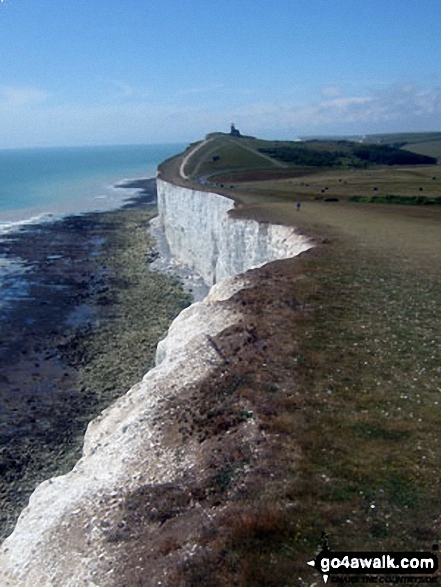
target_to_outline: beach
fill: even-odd
[[[12,529],[18,515],[38,483],[52,476],[67,472],[81,455],[82,439],[88,422],[115,399],[123,394],[152,367],[157,341],[165,334],[168,324],[191,300],[176,280],[147,270],[147,264],[155,257],[152,238],[147,234],[148,223],[155,215],[155,179],[127,183],[123,187],[142,190],[120,209],[69,216],[56,221],[21,226],[21,230],[4,235],[0,242],[0,255],[4,262],[20,259],[19,288],[1,308],[0,377],[0,538],[6,537]]]

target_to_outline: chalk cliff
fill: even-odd
[[[291,227],[258,222],[251,220],[230,218],[228,212],[234,208],[234,202],[230,199],[214,193],[179,187],[158,178],[157,182],[159,215],[157,222],[165,235],[173,257],[201,275],[207,285],[210,286],[228,277],[262,265],[270,261],[294,256],[311,247],[307,239],[297,234]]]
[[[118,585],[116,562],[121,560],[122,551],[133,548],[134,530],[122,515],[135,496],[170,491],[170,485],[193,476],[200,479],[209,474],[201,466],[206,454],[213,454],[213,446],[202,438],[191,438],[183,444],[178,422],[185,405],[192,402],[202,381],[207,381],[225,360],[214,340],[218,334],[242,320],[241,310],[228,299],[247,285],[246,270],[275,259],[293,256],[311,247],[311,243],[290,228],[231,218],[228,213],[233,207],[233,201],[215,194],[179,187],[158,179],[159,226],[163,228],[171,253],[182,262],[201,274],[206,283],[213,286],[208,297],[183,311],[171,325],[167,337],[158,345],[157,364],[140,382],[89,424],[84,443],[83,456],[70,473],[44,482],[37,488],[19,519],[12,535],[3,543],[0,553],[0,584],[5,587],[76,587],[82,585],[108,587]],[[250,448],[258,432],[254,419],[241,418],[228,438],[237,447],[243,441]],[[144,567],[140,557],[140,569],[146,578],[144,585],[166,585],[167,565],[156,575]],[[193,495],[185,503],[193,512],[195,524],[200,526],[206,514]],[[150,506],[149,522],[158,533],[158,506]],[[192,547],[189,538],[186,545],[190,552]]]

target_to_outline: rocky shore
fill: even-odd
[[[36,485],[45,479],[69,470],[81,455],[82,440],[88,422],[138,380],[151,367],[157,342],[163,335],[169,323],[191,301],[176,281],[147,270],[147,262],[151,259],[153,243],[146,230],[149,221],[155,214],[154,201],[156,193],[154,179],[122,186],[143,191],[120,210],[74,216],[50,223],[23,227],[21,231],[4,236],[0,242],[0,253],[3,258],[20,259],[25,270],[22,275],[24,295],[13,300],[2,308],[0,324],[0,539],[7,537]]]
[[[172,253],[183,251],[180,235],[186,238],[185,259],[190,270],[203,273],[208,258],[215,284],[206,298],[181,311],[158,346],[155,367],[149,370],[147,363],[133,386],[122,384],[118,399],[87,425],[82,456],[68,474],[47,479],[34,491],[13,532],[0,548],[0,579],[6,587],[34,587],[94,585],[109,587],[128,587],[134,585],[179,587],[202,584],[200,570],[214,587],[211,560],[230,543],[230,522],[245,510],[254,518],[269,510],[270,524],[280,519],[281,502],[271,511],[269,493],[253,514],[250,508],[256,497],[262,495],[270,478],[272,487],[287,466],[278,452],[282,446],[278,428],[271,432],[265,422],[269,415],[275,416],[275,397],[279,391],[296,410],[299,398],[285,388],[292,383],[293,344],[286,344],[280,326],[290,324],[300,306],[293,297],[291,271],[297,272],[291,257],[311,247],[311,242],[287,227],[230,219],[231,200],[171,186],[166,189],[158,181],[158,202],[164,227],[172,227],[177,232],[166,235]],[[113,326],[111,333],[103,333],[103,341],[118,339],[118,352],[100,352],[100,338],[95,338],[94,353],[82,352],[77,356],[87,360],[83,382],[90,371],[98,381],[107,382],[109,373],[123,371],[136,352],[143,355],[150,344],[141,336],[146,300],[153,304],[144,282],[135,329],[141,327],[140,336],[132,341],[130,320],[122,320],[128,337]],[[119,254],[120,265],[106,260],[105,273],[113,266],[113,277],[121,287],[144,276],[132,263],[133,250],[129,250],[126,260]],[[137,304],[128,287],[122,294],[127,309]],[[120,236],[123,241],[135,232],[127,221]],[[167,287],[157,292],[158,306],[167,298]],[[128,251],[121,241],[116,243],[118,250]],[[111,310],[118,314],[118,305],[115,299]],[[270,260],[281,257],[286,260],[268,264]],[[186,202],[182,215],[176,210]],[[153,328],[154,313],[147,320]],[[243,273],[256,265],[264,267]],[[239,265],[235,254],[240,246]],[[199,230],[190,230],[193,222]]]

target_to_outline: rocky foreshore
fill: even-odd
[[[278,484],[277,453],[281,445],[278,433],[266,431],[265,421],[270,407],[264,396],[291,385],[291,371],[286,367],[292,359],[292,346],[279,337],[281,323],[288,324],[298,310],[292,293],[292,273],[297,271],[290,258],[313,245],[290,228],[236,221],[227,216],[231,203],[224,207],[191,190],[178,189],[180,196],[196,209],[199,197],[204,197],[204,231],[186,232],[186,222],[199,220],[186,213],[174,229],[188,240],[187,265],[197,271],[200,259],[212,266],[214,279],[221,274],[223,279],[212,287],[208,296],[180,313],[157,348],[156,366],[111,405],[88,425],[81,458],[69,474],[44,481],[32,495],[13,532],[0,549],[0,580],[5,587],[78,587],[82,585],[106,587],[159,586],[175,587],[198,584],[197,574],[211,572],[204,563],[228,539],[228,528],[244,507],[249,507],[248,495],[259,495],[269,478]],[[172,214],[173,187],[169,186],[162,205],[162,222],[167,223],[164,214]],[[281,256],[288,259],[282,268],[278,262],[247,273],[243,271]],[[212,262],[203,256],[206,231],[211,237],[209,253],[215,252]],[[131,354],[144,350],[145,341],[140,339],[127,345]],[[242,244],[238,276],[233,252]],[[224,240],[226,228],[239,239]],[[290,391],[288,401],[296,405],[298,399]],[[187,583],[185,577],[194,572],[194,582]],[[125,364],[124,360],[112,366],[117,371]],[[126,277],[138,278],[131,267]],[[172,251],[180,240],[173,236]]]
[[[163,334],[169,322],[189,300],[175,282],[147,271],[147,262],[152,250],[152,240],[146,235],[146,226],[155,213],[151,205],[156,197],[154,180],[146,180],[140,185],[124,184],[130,188],[143,188],[143,192],[120,210],[72,216],[55,222],[26,226],[1,238],[0,247],[3,258],[20,259],[24,271],[20,275],[22,296],[17,296],[2,307],[0,358],[0,537],[5,537],[11,530],[20,511],[26,504],[30,494],[39,482],[70,469],[80,456],[84,432],[89,421],[140,378],[152,364],[157,341]]]

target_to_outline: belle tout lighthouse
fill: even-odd
[[[233,121],[231,124],[230,136],[239,137],[241,137],[241,134],[239,130],[235,128],[235,125]]]

